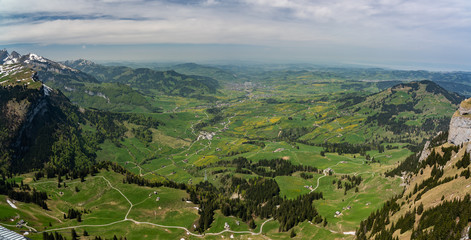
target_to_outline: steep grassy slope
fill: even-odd
[[[443,133],[438,135],[426,146],[421,154],[414,154],[396,168],[385,174],[390,177],[401,176],[405,183],[405,188],[403,193],[392,199],[379,211],[373,214],[366,220],[362,222],[357,232],[357,238],[363,239],[468,239],[471,214],[469,210],[471,206],[470,197],[470,189],[471,183],[469,166],[470,162],[469,150],[471,146],[468,141],[457,146],[446,142],[448,134]]]

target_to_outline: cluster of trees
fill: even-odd
[[[309,179],[313,178],[313,175],[308,173],[303,172],[300,174],[300,178],[301,176],[302,178],[307,180],[308,179]]]
[[[46,192],[38,191],[37,192],[35,188],[34,187],[32,191],[18,191],[12,190],[8,191],[8,197],[15,200],[27,203],[33,203],[43,208],[44,209],[48,210],[48,207],[46,201],[48,199],[47,194]]]
[[[390,229],[388,230],[392,233],[394,233],[395,230],[400,229],[400,232],[401,234],[413,228],[416,218],[416,210],[415,208],[411,211],[406,212],[403,216],[402,216],[394,223],[392,223],[392,225]]]
[[[309,221],[313,220],[317,223],[324,221],[326,225],[328,220],[318,217],[317,211],[312,203],[315,200],[323,198],[322,193],[311,192],[311,193],[304,195],[299,196],[292,200],[288,200],[284,199],[279,206],[276,212],[276,218],[280,223],[279,231],[288,231],[299,223],[309,219]],[[319,218],[321,221],[319,222]]]
[[[218,114],[222,112],[222,108],[213,107],[211,108],[206,109],[206,112],[210,114]]]
[[[471,174],[470,172],[470,169],[468,168],[464,170],[460,173],[460,176],[464,176],[467,180],[470,176]]]
[[[386,145],[386,149],[389,150],[396,149],[400,148],[398,146],[388,145]]]
[[[208,121],[210,125],[213,125],[223,120],[224,118],[225,117],[221,114],[217,114],[215,115],[210,119]]]
[[[270,159],[272,160],[263,159],[259,161],[254,163],[250,160],[244,157],[239,157],[232,160],[225,161],[221,161],[208,165],[211,167],[223,166],[224,167],[236,167],[238,172],[250,174],[252,172],[260,176],[270,177],[283,176],[288,176],[295,172],[299,171],[308,172],[318,172],[317,167],[298,165],[294,165],[289,161],[278,158],[279,159]],[[198,167],[199,170],[203,169],[203,167]]]
[[[233,176],[227,175],[221,176],[221,182],[224,187],[217,189],[208,182],[198,184],[195,189],[189,189],[190,193],[190,199],[197,198],[192,202],[199,202],[201,206],[204,210],[200,213],[200,218],[199,223],[204,224],[203,228],[199,225],[198,231],[204,231],[205,227],[209,226],[213,218],[213,210],[220,209],[225,216],[235,216],[248,223],[251,228],[256,228],[253,217],[258,216],[263,219],[273,217],[281,222],[280,231],[287,231],[300,222],[307,220],[312,220],[318,223],[325,221],[318,214],[312,202],[323,197],[322,193],[312,192],[312,193],[300,196],[296,199],[290,200],[283,198],[279,195],[280,190],[278,185],[274,179],[260,177],[247,180]],[[238,198],[232,198],[233,194],[237,194]]]
[[[46,201],[48,198],[46,192],[38,191],[33,187],[32,191],[29,185],[25,184],[21,181],[21,185],[19,185],[12,179],[10,180],[5,177],[7,176],[2,176],[2,179],[0,179],[0,195],[6,195],[10,198],[14,200],[23,202],[28,203],[33,203],[47,210],[48,208]]]
[[[337,183],[337,189],[341,189],[344,188],[344,194],[346,194],[348,190],[355,188],[356,190],[354,191],[358,192],[358,186],[361,184],[362,180],[361,176],[354,176],[346,175],[342,175],[340,179],[336,182],[334,179],[333,184]],[[345,180],[343,183],[342,180]]]
[[[222,113],[222,108],[217,108],[216,107],[212,108],[206,109],[206,112],[211,114],[213,115],[212,118],[206,121],[202,121],[194,125],[194,129],[195,131],[199,131],[208,126],[213,125],[223,120],[225,117]]]
[[[229,157],[245,153],[250,152],[246,150],[242,150],[240,151],[231,151],[224,155],[225,157]]]
[[[153,139],[152,137],[152,133],[148,128],[142,127],[132,128],[132,132],[136,138],[140,140],[141,142],[146,143],[151,143]]]
[[[203,122],[200,122],[194,125],[194,127],[193,127],[195,131],[199,131],[205,127],[209,126],[210,125],[206,122],[202,121]]]
[[[310,127],[298,127],[296,128],[291,128],[283,129],[276,139],[281,140],[282,140],[290,142],[294,142],[295,141],[302,136],[314,130],[314,128]]]
[[[65,240],[66,238],[61,234],[57,232],[52,233],[51,231],[51,233],[45,232],[43,232],[43,240]]]
[[[470,153],[465,152],[462,158],[458,161],[457,162],[455,165],[458,169],[463,168],[467,168],[469,166],[470,162]]]
[[[276,210],[276,207],[282,200],[279,195],[279,188],[277,184],[273,179],[263,178],[255,178],[248,180],[227,175],[224,175],[221,181],[225,187],[217,189],[210,183],[206,181],[198,184],[193,188],[188,189],[191,201],[200,204],[200,217],[198,221],[197,231],[202,232],[208,228],[214,219],[214,210],[219,209],[226,216],[235,216],[248,223],[250,227],[255,228],[253,216],[259,216],[263,218],[271,217]],[[231,198],[231,194],[238,194],[242,198]]]
[[[243,144],[250,144],[258,146],[262,148],[266,147],[265,146],[265,143],[261,141],[259,141],[249,140],[242,143]]]
[[[366,100],[366,96],[360,95],[357,93],[347,93],[346,95],[338,99],[336,102],[343,105],[341,105],[337,108],[339,109],[343,109],[350,108],[350,107],[362,102]],[[340,86],[343,88],[345,88],[351,90],[351,88],[355,85],[350,83],[349,84],[343,85]],[[363,84],[358,87],[363,88],[364,88]]]
[[[61,234],[57,232],[53,232],[47,233],[49,232],[43,232],[42,236],[43,236],[42,240],[65,240],[68,239]],[[74,228],[71,231],[71,238],[72,240],[76,240],[80,239],[80,237]],[[111,237],[110,240],[127,240],[127,238],[125,237],[120,237],[118,238],[115,234],[112,239]],[[100,236],[96,236],[93,238],[86,238],[88,239],[101,240],[105,240],[108,238],[104,238]],[[83,236],[87,237],[89,234],[85,229],[83,232]]]
[[[409,156],[395,168],[385,173],[385,176],[389,177],[400,176],[401,176],[403,171],[408,172],[418,173],[419,169],[419,161],[420,155],[413,153],[415,154],[413,154]]]
[[[323,147],[323,152],[328,152],[333,153],[335,152],[339,154],[360,154],[361,156],[365,156],[367,151],[370,151],[376,149],[380,150],[380,152],[384,152],[384,147],[380,144],[361,144],[341,143],[324,143],[320,145]]]
[[[71,209],[68,210],[67,214],[64,213],[64,219],[77,219],[78,222],[81,222],[82,220],[82,211],[71,208]]]
[[[435,137],[434,136],[430,142],[430,143],[429,147],[434,148],[432,147],[437,147],[447,142],[448,138],[448,131],[440,131]]]
[[[371,163],[379,163],[379,160],[378,160],[373,157],[372,157],[368,154],[366,154],[365,159],[365,160],[370,162]]]
[[[56,168],[48,164],[45,165],[44,168],[34,173],[34,180],[38,180],[44,177],[51,178],[57,178],[59,184],[61,181],[63,175],[66,180],[72,179],[76,179],[80,178],[83,183],[86,176],[90,174],[93,175],[99,172],[99,171],[103,166],[103,162],[100,163],[96,163],[93,165],[88,167],[84,167],[73,169]]]

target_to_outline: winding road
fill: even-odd
[[[102,176],[96,176],[95,178],[99,177],[103,179],[110,187],[120,193],[123,197],[130,205],[130,206],[124,218],[124,219],[105,224],[91,225],[79,225],[59,228],[49,229],[39,232],[38,233],[64,230],[76,228],[87,227],[105,227],[124,222],[131,222],[137,224],[142,224],[149,225],[162,228],[173,229],[180,229],[185,231],[187,235],[190,235],[198,237],[203,237],[209,235],[214,235],[212,236],[220,235],[224,233],[245,234],[259,235],[262,234],[263,228],[266,223],[273,220],[273,218],[268,219],[261,224],[259,232],[245,231],[235,231],[227,229],[216,233],[210,233],[198,234],[191,232],[188,228],[180,226],[170,225],[165,225],[148,222],[143,222],[128,218],[129,213],[136,204],[134,204],[127,198],[125,194],[121,192],[118,188],[114,187],[111,183],[106,177]],[[34,228],[24,225],[26,227],[31,231],[38,232]],[[11,226],[15,227],[17,225],[4,225],[7,226]]]

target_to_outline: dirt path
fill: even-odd
[[[144,224],[162,228],[173,229],[180,229],[185,231],[189,235],[199,237],[203,237],[209,235],[215,236],[220,235],[224,233],[245,234],[259,235],[262,234],[264,225],[268,222],[273,220],[273,218],[268,219],[261,224],[259,232],[245,231],[241,231],[225,230],[215,233],[208,233],[200,234],[192,233],[188,228],[180,226],[170,225],[165,225],[147,222],[141,222],[127,217],[134,206],[143,202],[142,200],[140,203],[134,204],[117,188],[113,186],[109,180],[103,176],[96,176],[95,178],[99,177],[106,181],[107,185],[108,185],[114,190],[118,191],[123,197],[130,205],[130,206],[124,218],[124,219],[105,224],[89,225],[83,224],[85,225],[79,225],[59,228],[49,229],[43,231],[38,233],[49,232],[63,230],[85,227],[105,227],[124,222],[131,222],[135,224]],[[25,224],[24,226],[28,228],[31,231],[37,232],[35,228],[30,227]],[[7,226],[16,227],[16,225],[11,225],[1,224]]]

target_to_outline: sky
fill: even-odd
[[[424,68],[444,70],[471,70],[471,1],[467,0],[230,0],[36,0],[0,0],[0,47],[25,53],[33,52],[54,60],[62,60],[83,58],[98,61],[179,62],[228,62],[233,61],[291,63],[329,63],[368,64],[380,66],[394,66],[398,68]]]

